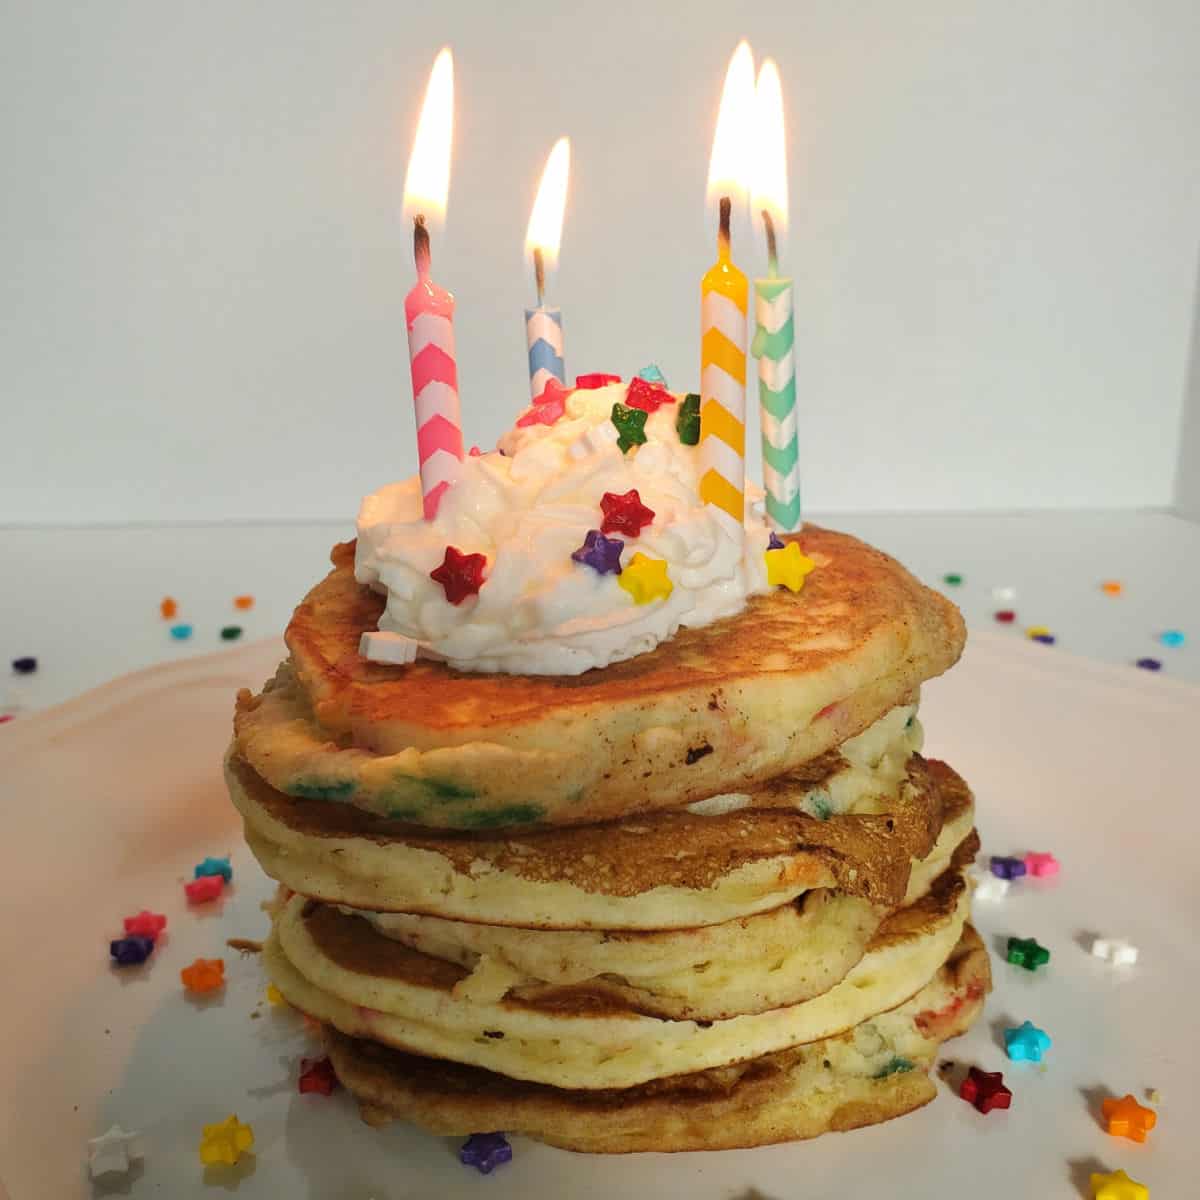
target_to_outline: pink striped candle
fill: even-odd
[[[463,451],[453,324],[454,296],[431,280],[429,236],[422,215],[414,219],[414,254],[419,280],[404,300],[416,421],[420,478],[425,520],[435,518],[442,495],[457,480]]]

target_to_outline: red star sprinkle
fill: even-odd
[[[675,402],[675,398],[660,384],[655,384],[640,378],[635,378],[630,381],[625,402],[629,406],[650,413],[656,412],[663,404]]]
[[[621,382],[621,375],[598,373],[590,373],[577,376],[576,381],[577,388],[585,390],[592,390],[602,388],[610,384]]]
[[[152,938],[157,938],[163,931],[168,923],[165,915],[143,910],[134,916],[125,918],[123,923],[125,932],[133,935]]]
[[[484,580],[484,569],[487,564],[486,556],[478,553],[465,554],[452,546],[447,546],[442,564],[430,573],[431,578],[442,585],[447,601],[456,605],[461,604],[467,597],[478,594]]]
[[[600,503],[604,516],[600,531],[606,535],[615,532],[636,538],[644,527],[652,522],[656,513],[642,503],[637,489],[633,489],[621,495],[607,492],[602,496]]]
[[[317,1093],[328,1096],[338,1087],[339,1083],[330,1058],[325,1057],[318,1059],[302,1058],[298,1089],[301,1094],[310,1093]]]
[[[517,420],[518,427],[528,427],[538,424],[552,426],[564,415],[566,398],[571,392],[555,380],[550,379],[542,393],[533,401],[530,409]]]
[[[1007,1109],[1011,1106],[1012,1093],[1003,1083],[1003,1078],[1000,1072],[987,1073],[975,1067],[971,1067],[960,1088],[960,1097],[973,1104],[979,1112],[986,1114],[994,1109]]]

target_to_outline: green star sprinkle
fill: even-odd
[[[626,454],[632,446],[644,444],[647,440],[645,428],[648,413],[617,402],[612,407],[611,420],[619,434],[618,445],[622,453]]]
[[[690,393],[686,396],[679,409],[676,422],[676,429],[681,443],[687,445],[698,445],[700,434],[700,394]]]

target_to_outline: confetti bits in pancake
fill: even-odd
[[[1157,1115],[1154,1110],[1139,1104],[1131,1093],[1119,1099],[1113,1098],[1105,1099],[1101,1105],[1109,1135],[1124,1137],[1140,1143],[1146,1142],[1149,1131],[1153,1129],[1157,1120]]]
[[[604,514],[601,529],[602,534],[618,533],[634,538],[638,537],[644,527],[652,523],[656,514],[653,510],[643,504],[637,489],[632,489],[626,493],[618,494],[607,492],[602,495],[600,502],[601,509]]]
[[[252,1127],[239,1121],[236,1114],[231,1114],[225,1121],[205,1126],[199,1148],[199,1155],[202,1163],[207,1166],[218,1165],[235,1165],[243,1154],[253,1150],[254,1136]]]
[[[333,1065],[329,1056],[317,1059],[302,1058],[298,1083],[298,1089],[301,1094],[312,1093],[330,1096],[339,1084]]]
[[[127,936],[110,941],[110,955],[117,966],[139,965],[145,962],[154,951],[155,943],[154,938],[143,936]]]
[[[1127,941],[1119,939],[1094,938],[1091,945],[1091,954],[1116,966],[1133,965],[1138,961],[1139,953],[1138,948]]]
[[[431,578],[442,585],[446,600],[457,606],[471,596],[478,594],[485,579],[484,571],[487,564],[486,556],[479,553],[464,553],[452,546],[447,546],[442,564],[429,573]]]
[[[806,576],[815,568],[815,563],[803,554],[798,543],[792,542],[780,549],[768,549],[764,554],[769,587],[783,586],[794,593],[800,591],[804,585]]]
[[[205,877],[219,876],[226,882],[231,882],[233,874],[229,855],[222,857],[208,856],[194,868],[194,877],[197,879]]]
[[[635,553],[629,564],[624,567],[617,580],[619,586],[630,594],[636,604],[646,604],[658,599],[667,599],[673,591],[673,584],[668,576],[668,563],[664,560],[651,558],[639,552]]]
[[[1122,1168],[1112,1173],[1094,1173],[1089,1176],[1093,1200],[1149,1200],[1149,1188],[1128,1176]]]
[[[1011,1107],[1012,1092],[1004,1085],[1002,1072],[985,1072],[976,1067],[971,1067],[958,1090],[960,1097],[972,1104],[978,1111],[985,1114],[995,1109],[1007,1109]]]
[[[1017,1027],[1004,1029],[1005,1048],[1009,1058],[1015,1061],[1041,1062],[1046,1052],[1052,1045],[1052,1040],[1047,1033],[1027,1020]]]
[[[460,1160],[464,1165],[473,1166],[482,1174],[488,1174],[498,1166],[512,1160],[512,1149],[503,1133],[472,1133],[460,1150]]]
[[[209,959],[197,958],[193,963],[181,970],[180,976],[186,990],[195,994],[204,994],[220,989],[225,985],[223,959]]]
[[[1050,950],[1040,945],[1034,938],[1024,939],[1009,937],[1006,956],[1008,962],[1020,966],[1029,971],[1035,971],[1038,966],[1047,964],[1050,960]]]
[[[224,888],[225,881],[222,875],[216,874],[197,878],[183,886],[189,903],[201,903],[210,902],[220,896]]]

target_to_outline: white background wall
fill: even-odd
[[[348,517],[362,492],[414,468],[414,449],[401,299],[413,280],[408,236],[398,219],[404,164],[429,63],[444,41],[456,49],[459,104],[449,230],[435,248],[436,277],[455,291],[467,439],[490,443],[526,398],[521,308],[530,299],[520,242],[544,152],[562,131],[574,138],[575,170],[556,299],[566,312],[568,370],[632,370],[656,359],[679,388],[697,382],[697,281],[713,254],[701,200],[723,67],[739,35],[780,61],[792,139],[793,233],[786,261],[795,273],[807,501],[825,509],[1163,505],[1174,493],[1200,239],[1200,6],[1193,0],[766,0],[748,8],[724,0],[459,3],[123,0],[90,3],[10,3],[0,35],[0,383],[0,522]],[[748,270],[761,261],[742,244],[736,254]]]

